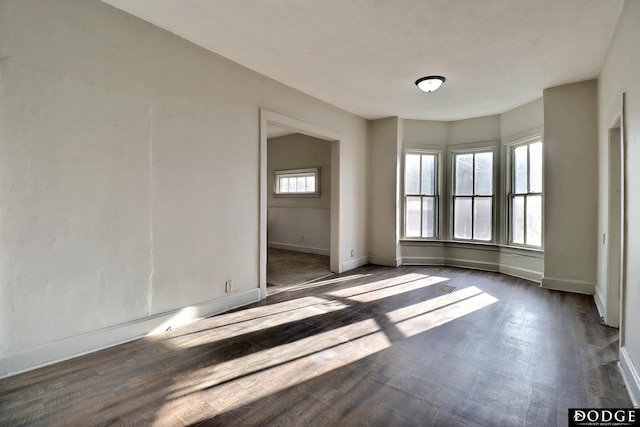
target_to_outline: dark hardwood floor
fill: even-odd
[[[0,380],[0,426],[114,425],[300,425],[550,426],[567,425],[567,407],[628,407],[632,406],[617,367],[617,330],[601,325],[591,296],[543,290],[533,283],[498,274],[439,267],[409,267],[391,268],[367,266],[336,277],[273,295],[259,304],[202,320],[181,328],[23,374]]]

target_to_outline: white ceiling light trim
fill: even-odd
[[[423,77],[417,80],[415,83],[421,90],[428,93],[433,92],[440,88],[443,83],[447,80],[441,76],[432,75],[432,76]]]

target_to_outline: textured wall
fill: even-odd
[[[157,315],[222,300],[217,308],[229,307],[229,297],[238,305],[257,292],[259,277],[259,112],[261,107],[333,130],[341,135],[339,161],[347,165],[340,179],[340,223],[344,225],[339,256],[345,262],[351,249],[366,253],[366,166],[366,121],[259,75],[99,1],[1,1],[0,6],[0,236],[0,375],[105,346],[147,333]],[[234,279],[234,294],[224,294],[224,282]]]
[[[545,276],[542,286],[572,291],[593,294],[595,289],[597,262],[598,145],[597,138],[597,80],[591,80],[547,89],[544,92],[544,185],[545,203],[544,208]]]

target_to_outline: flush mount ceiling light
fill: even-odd
[[[422,91],[427,92],[433,92],[437,90],[445,82],[445,78],[441,76],[437,76],[429,76],[418,79],[415,83]]]

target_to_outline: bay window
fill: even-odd
[[[542,143],[540,139],[533,140],[510,147],[510,165],[509,222],[509,228],[510,244],[537,247],[542,247]]]
[[[404,173],[404,238],[419,238],[430,239],[437,238],[438,232],[438,165],[440,156],[438,152],[420,151],[405,152]]]
[[[494,195],[494,153],[492,149],[488,151],[458,152],[453,154],[453,204],[452,208],[453,214],[453,239],[464,240],[493,241]]]

